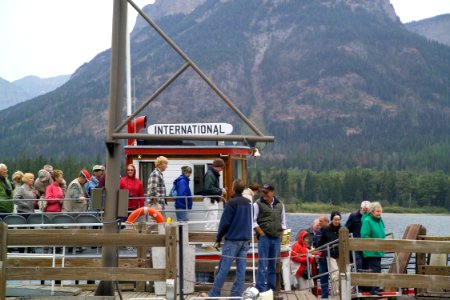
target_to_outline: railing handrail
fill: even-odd
[[[56,230],[34,229],[8,230],[6,223],[0,222],[0,300],[5,298],[7,280],[31,280],[35,279],[50,280],[78,280],[76,279],[118,281],[123,280],[130,281],[157,281],[176,278],[176,252],[177,247],[176,228],[175,224],[166,224],[166,232],[163,236],[143,231],[137,231],[113,233],[107,233],[102,230],[78,229],[64,229]],[[12,267],[7,265],[7,247],[11,245],[21,246],[30,244],[44,246],[115,246],[166,247],[166,269],[155,269],[144,267],[133,268],[129,267],[61,267],[23,267]]]
[[[413,253],[450,253],[450,241],[423,240],[373,239],[349,238],[348,229],[344,227],[339,230],[339,252],[340,254],[338,263],[341,281],[341,299],[350,299],[351,296],[347,288],[354,285],[369,286],[383,286],[403,288],[426,288],[432,286],[436,288],[447,288],[450,281],[450,276],[440,275],[403,274],[387,273],[363,273],[351,272],[349,255],[350,251],[360,251],[367,250],[400,252]]]

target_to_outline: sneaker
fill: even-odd
[[[281,296],[274,296],[274,300],[283,300],[283,297]]]
[[[206,300],[215,300],[212,298],[207,298],[210,297],[207,292],[201,292],[199,295],[199,297],[204,297],[205,299]]]

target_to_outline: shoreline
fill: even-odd
[[[428,213],[426,212],[418,213],[404,212],[406,213],[390,212],[383,212],[383,215],[393,215],[397,214],[406,215],[420,215],[439,216],[450,216],[450,214],[448,213]],[[328,215],[332,212],[331,211],[329,212],[320,212],[322,213],[314,212],[286,212],[286,214],[293,215],[300,215],[298,216],[305,215],[303,216],[310,215],[319,215],[317,216],[324,215]],[[346,215],[352,213],[350,212],[341,212],[342,215]]]

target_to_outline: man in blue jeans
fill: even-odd
[[[280,249],[280,237],[282,233],[286,228],[286,220],[284,204],[274,196],[274,187],[269,184],[264,184],[261,189],[262,197],[254,203],[253,207],[254,213],[253,227],[258,237],[258,268],[256,278],[256,287],[260,293],[269,290],[276,291],[276,265]]]
[[[320,276],[321,295],[321,299],[327,299],[329,296],[329,283],[328,264],[327,257],[320,256],[319,261],[319,273],[324,275]],[[318,236],[319,241],[320,239],[323,231],[329,224],[329,220],[326,215],[323,215],[319,217],[320,234]]]
[[[214,282],[213,287],[208,293],[208,297],[220,297],[222,287],[227,278],[229,271],[234,259],[236,259],[236,277],[231,290],[230,297],[241,296],[244,291],[245,287],[246,258],[252,233],[252,214],[251,205],[247,198],[243,197],[242,193],[246,186],[241,179],[235,179],[232,185],[233,193],[232,199],[228,201],[226,205],[220,221],[215,246],[219,248],[223,236],[225,240],[222,250],[222,255],[220,260],[218,270]]]

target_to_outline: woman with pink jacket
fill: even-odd
[[[46,203],[45,212],[61,212],[61,209],[64,197],[64,192],[60,185],[64,182],[63,172],[60,170],[54,170],[53,174],[54,178],[54,182],[53,182],[46,188],[45,195]]]
[[[129,191],[129,195],[128,210],[132,211],[138,208],[145,206],[144,193],[144,189],[143,185],[140,180],[136,176],[136,167],[132,164],[128,164],[126,170],[126,175],[120,179],[120,189],[126,189]]]

